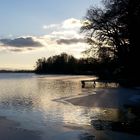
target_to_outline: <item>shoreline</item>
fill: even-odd
[[[140,90],[136,89],[132,89],[118,88],[112,88],[108,89],[100,89],[96,91],[95,92],[94,90],[95,94],[91,94],[80,96],[82,97],[78,96],[66,99],[63,100],[66,102],[68,102],[74,105],[88,107],[93,107],[110,108],[121,108],[125,105],[127,104],[136,105],[140,106],[140,102],[139,104],[140,98]]]
[[[139,128],[140,128],[139,114],[140,106],[140,90],[131,89],[104,89],[96,91],[95,90],[96,94],[93,94],[82,97],[78,97],[65,100],[73,105],[85,107],[88,109],[100,109],[101,112],[99,116],[91,118],[91,125],[93,129],[92,131],[94,135],[97,140],[103,139],[108,140],[117,139],[121,139],[119,138],[126,140],[130,140],[132,139],[139,140],[140,136]]]

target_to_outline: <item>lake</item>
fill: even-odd
[[[34,138],[30,137],[25,140],[31,139],[30,140],[34,139],[39,140],[94,140],[96,135],[104,137],[101,131],[100,132],[94,129],[92,124],[92,120],[98,120],[104,118],[110,121],[118,119],[118,114],[119,110],[116,108],[108,108],[108,109],[96,107],[95,108],[91,107],[86,107],[82,106],[74,105],[64,99],[71,99],[77,97],[81,97],[89,94],[90,95],[95,94],[98,89],[94,89],[93,87],[82,88],[80,81],[84,79],[88,79],[95,78],[92,76],[88,76],[54,75],[37,75],[30,73],[0,73],[0,116],[18,123],[18,125],[16,125],[16,129],[23,131],[32,132],[32,135],[34,135]],[[116,137],[117,133],[113,133],[112,136]],[[134,136],[135,139],[140,137]]]

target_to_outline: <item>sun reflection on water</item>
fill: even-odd
[[[120,120],[123,115],[121,115],[122,113],[119,109],[111,108],[88,107],[78,106],[73,105],[67,102],[64,102],[66,98],[70,98],[80,96],[84,96],[88,94],[95,94],[95,89],[89,88],[84,89],[81,87],[80,80],[84,78],[88,78],[90,77],[82,76],[38,76],[31,74],[31,75],[20,77],[14,75],[14,78],[4,78],[0,79],[0,116],[6,116],[6,117],[19,122],[23,128],[33,129],[43,131],[46,136],[49,140],[55,135],[60,135],[61,133],[68,132],[73,129],[77,128],[77,135],[81,133],[81,129],[87,126],[91,128],[94,123],[98,128],[99,124],[98,121],[102,120],[102,122],[116,122]]]

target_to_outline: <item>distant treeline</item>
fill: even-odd
[[[63,54],[53,56],[48,58],[49,59],[44,58],[38,59],[36,63],[35,73],[40,74],[90,74],[101,75],[99,76],[104,75],[105,72],[107,76],[110,72],[111,73],[110,71],[113,71],[116,66],[115,62],[113,60],[107,61],[107,64],[105,61],[101,61],[97,59],[91,57],[89,58],[84,58],[76,59],[74,56],[66,54],[67,53],[61,53]]]
[[[36,67],[35,72],[38,73],[43,74],[41,73],[52,74],[79,74],[88,73],[92,72],[93,68],[93,67],[92,63],[93,64],[95,60],[93,59],[77,59],[71,55],[65,54],[67,53],[61,53],[63,54],[53,56],[48,58],[49,59],[44,58],[38,59],[38,61],[36,63]]]

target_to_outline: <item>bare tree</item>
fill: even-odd
[[[118,58],[124,63],[126,56],[129,51],[129,47],[128,28],[128,0],[104,0],[103,3],[104,7],[102,8],[91,7],[87,12],[87,14],[85,18],[85,21],[81,29],[81,31],[86,33],[87,42],[91,45],[91,48],[85,52],[90,52],[94,50],[99,50],[94,52],[96,52],[100,53],[100,50],[104,50],[98,48],[106,47],[111,48],[104,52],[106,56],[108,53],[108,51],[110,51],[110,53],[115,54],[111,56],[113,56]]]

